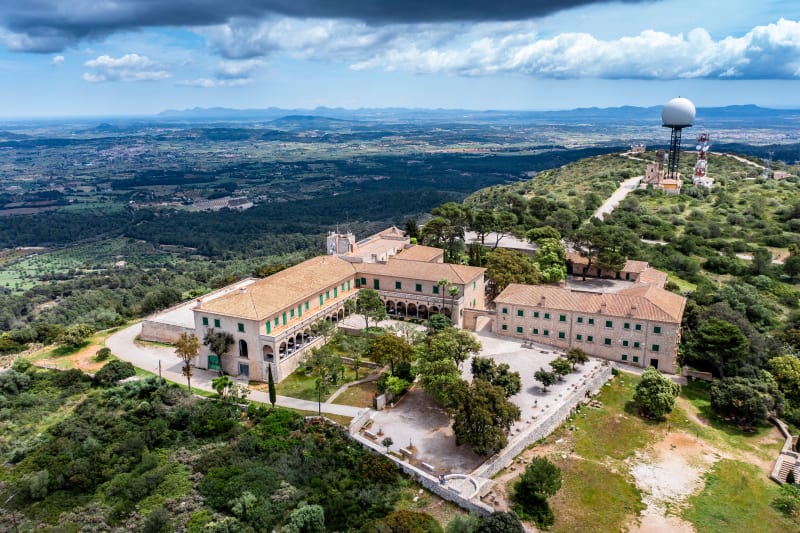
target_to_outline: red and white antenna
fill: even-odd
[[[701,178],[705,178],[707,173],[707,155],[710,148],[710,138],[709,133],[705,132],[698,135],[697,139],[698,145],[697,144],[698,157],[694,169],[694,175],[693,173],[694,180]]]

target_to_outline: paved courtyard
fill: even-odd
[[[433,402],[431,397],[417,387],[394,407],[377,413],[374,417],[373,431],[383,430],[385,436],[390,436],[395,444],[390,448],[395,451],[412,443],[416,449],[415,460],[427,463],[435,467],[437,473],[469,473],[481,465],[486,458],[475,455],[469,446],[456,446],[449,417]],[[521,419],[512,427],[509,440],[521,432],[534,426],[545,412],[556,408],[571,388],[593,369],[601,365],[601,361],[594,359],[552,387],[544,394],[532,375],[540,368],[550,370],[549,362],[562,353],[544,345],[523,346],[520,340],[507,338],[480,331],[476,335],[483,347],[480,355],[491,357],[498,363],[507,363],[513,371],[519,372],[522,379],[522,391],[510,399],[521,409]],[[463,377],[471,381],[470,360],[462,365]]]

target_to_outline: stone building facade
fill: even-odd
[[[497,314],[493,327],[495,333],[550,345],[563,350],[580,348],[590,355],[645,368],[651,366],[667,373],[677,373],[677,352],[681,334],[681,321],[686,302],[686,298],[652,285],[641,285],[614,293],[592,293],[551,286],[510,284],[495,300]]]
[[[310,324],[321,318],[337,323],[348,314],[347,302],[356,298],[360,288],[377,289],[390,317],[427,319],[430,315],[439,313],[450,317],[457,326],[461,325],[463,310],[469,307],[484,308],[484,268],[440,263],[442,255],[424,247],[416,250],[398,237],[397,231],[389,229],[365,240],[361,246],[353,246],[350,253],[318,256],[210,300],[198,299],[193,311],[195,335],[202,339],[210,329],[231,334],[235,340],[229,351],[220,358],[209,352],[208,347],[202,346],[196,362],[197,367],[217,370],[236,376],[243,375],[257,381],[266,381],[270,364],[275,381],[281,381],[300,365],[307,350],[321,343],[323,339],[313,337]],[[359,248],[369,254],[363,258],[351,253]],[[375,261],[376,256],[388,259]]]

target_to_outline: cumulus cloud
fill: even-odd
[[[10,50],[46,53],[57,52],[84,39],[101,37],[116,32],[158,26],[182,27],[220,25],[237,18],[255,21],[275,15],[280,15],[298,18],[322,18],[364,21],[374,25],[402,22],[410,23],[423,22],[514,20],[543,16],[566,9],[591,4],[607,3],[614,0],[504,0],[501,6],[494,0],[374,0],[367,2],[360,0],[171,0],[167,2],[156,0],[126,0],[122,2],[65,2],[61,0],[0,0],[0,27],[5,29],[0,38]],[[622,0],[631,3],[654,1],[650,0]]]
[[[253,82],[252,78],[221,79],[201,78],[190,80],[182,80],[177,82],[177,85],[181,86],[201,88],[237,87],[249,85]]]
[[[51,65],[56,66],[57,66],[64,62],[65,58],[63,55],[55,55],[51,60]]]
[[[93,70],[90,72],[85,72],[82,77],[85,81],[94,83],[116,81],[153,81],[166,79],[171,76],[163,67],[146,57],[133,53],[116,58],[106,55],[102,55],[94,59],[85,62],[84,66]]]
[[[504,35],[478,36],[461,45],[429,46],[418,41],[380,50],[361,61],[353,62],[351,68],[357,70],[371,69],[400,70],[418,73],[446,73],[471,76],[479,76],[501,73],[520,74],[544,78],[668,79],[707,78],[740,79],[795,79],[800,77],[800,22],[781,19],[776,23],[757,27],[741,37],[726,37],[715,42],[705,29],[695,29],[686,34],[673,35],[649,30],[634,36],[602,41],[587,33],[564,33],[546,39],[509,33]]]
[[[616,39],[603,40],[586,33],[562,33],[545,39],[537,35],[535,26],[531,21],[466,24],[400,24],[377,26],[351,21],[280,19],[256,24],[244,20],[202,29],[210,47],[222,56],[230,58],[254,58],[282,52],[296,58],[348,63],[353,70],[376,70],[480,76],[499,74],[525,75],[539,78],[670,79],[706,78],[729,79],[795,79],[800,77],[800,22],[782,19],[775,23],[757,27],[740,37],[725,37],[715,41],[705,29],[697,28],[685,34],[671,34],[650,30]]]

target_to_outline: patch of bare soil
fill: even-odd
[[[40,360],[38,363],[44,366],[49,366],[61,368],[75,368],[87,373],[93,374],[103,366],[107,361],[96,362],[94,359],[97,352],[103,346],[95,344],[91,344],[73,354],[57,357],[52,357]]]
[[[684,432],[670,432],[660,441],[644,452],[638,453],[630,460],[630,471],[642,493],[642,501],[648,507],[639,515],[639,524],[631,524],[630,529],[631,533],[672,532],[695,532],[692,524],[681,519],[678,515],[688,497],[701,491],[704,485],[703,476],[719,458],[720,454],[716,449]]]

